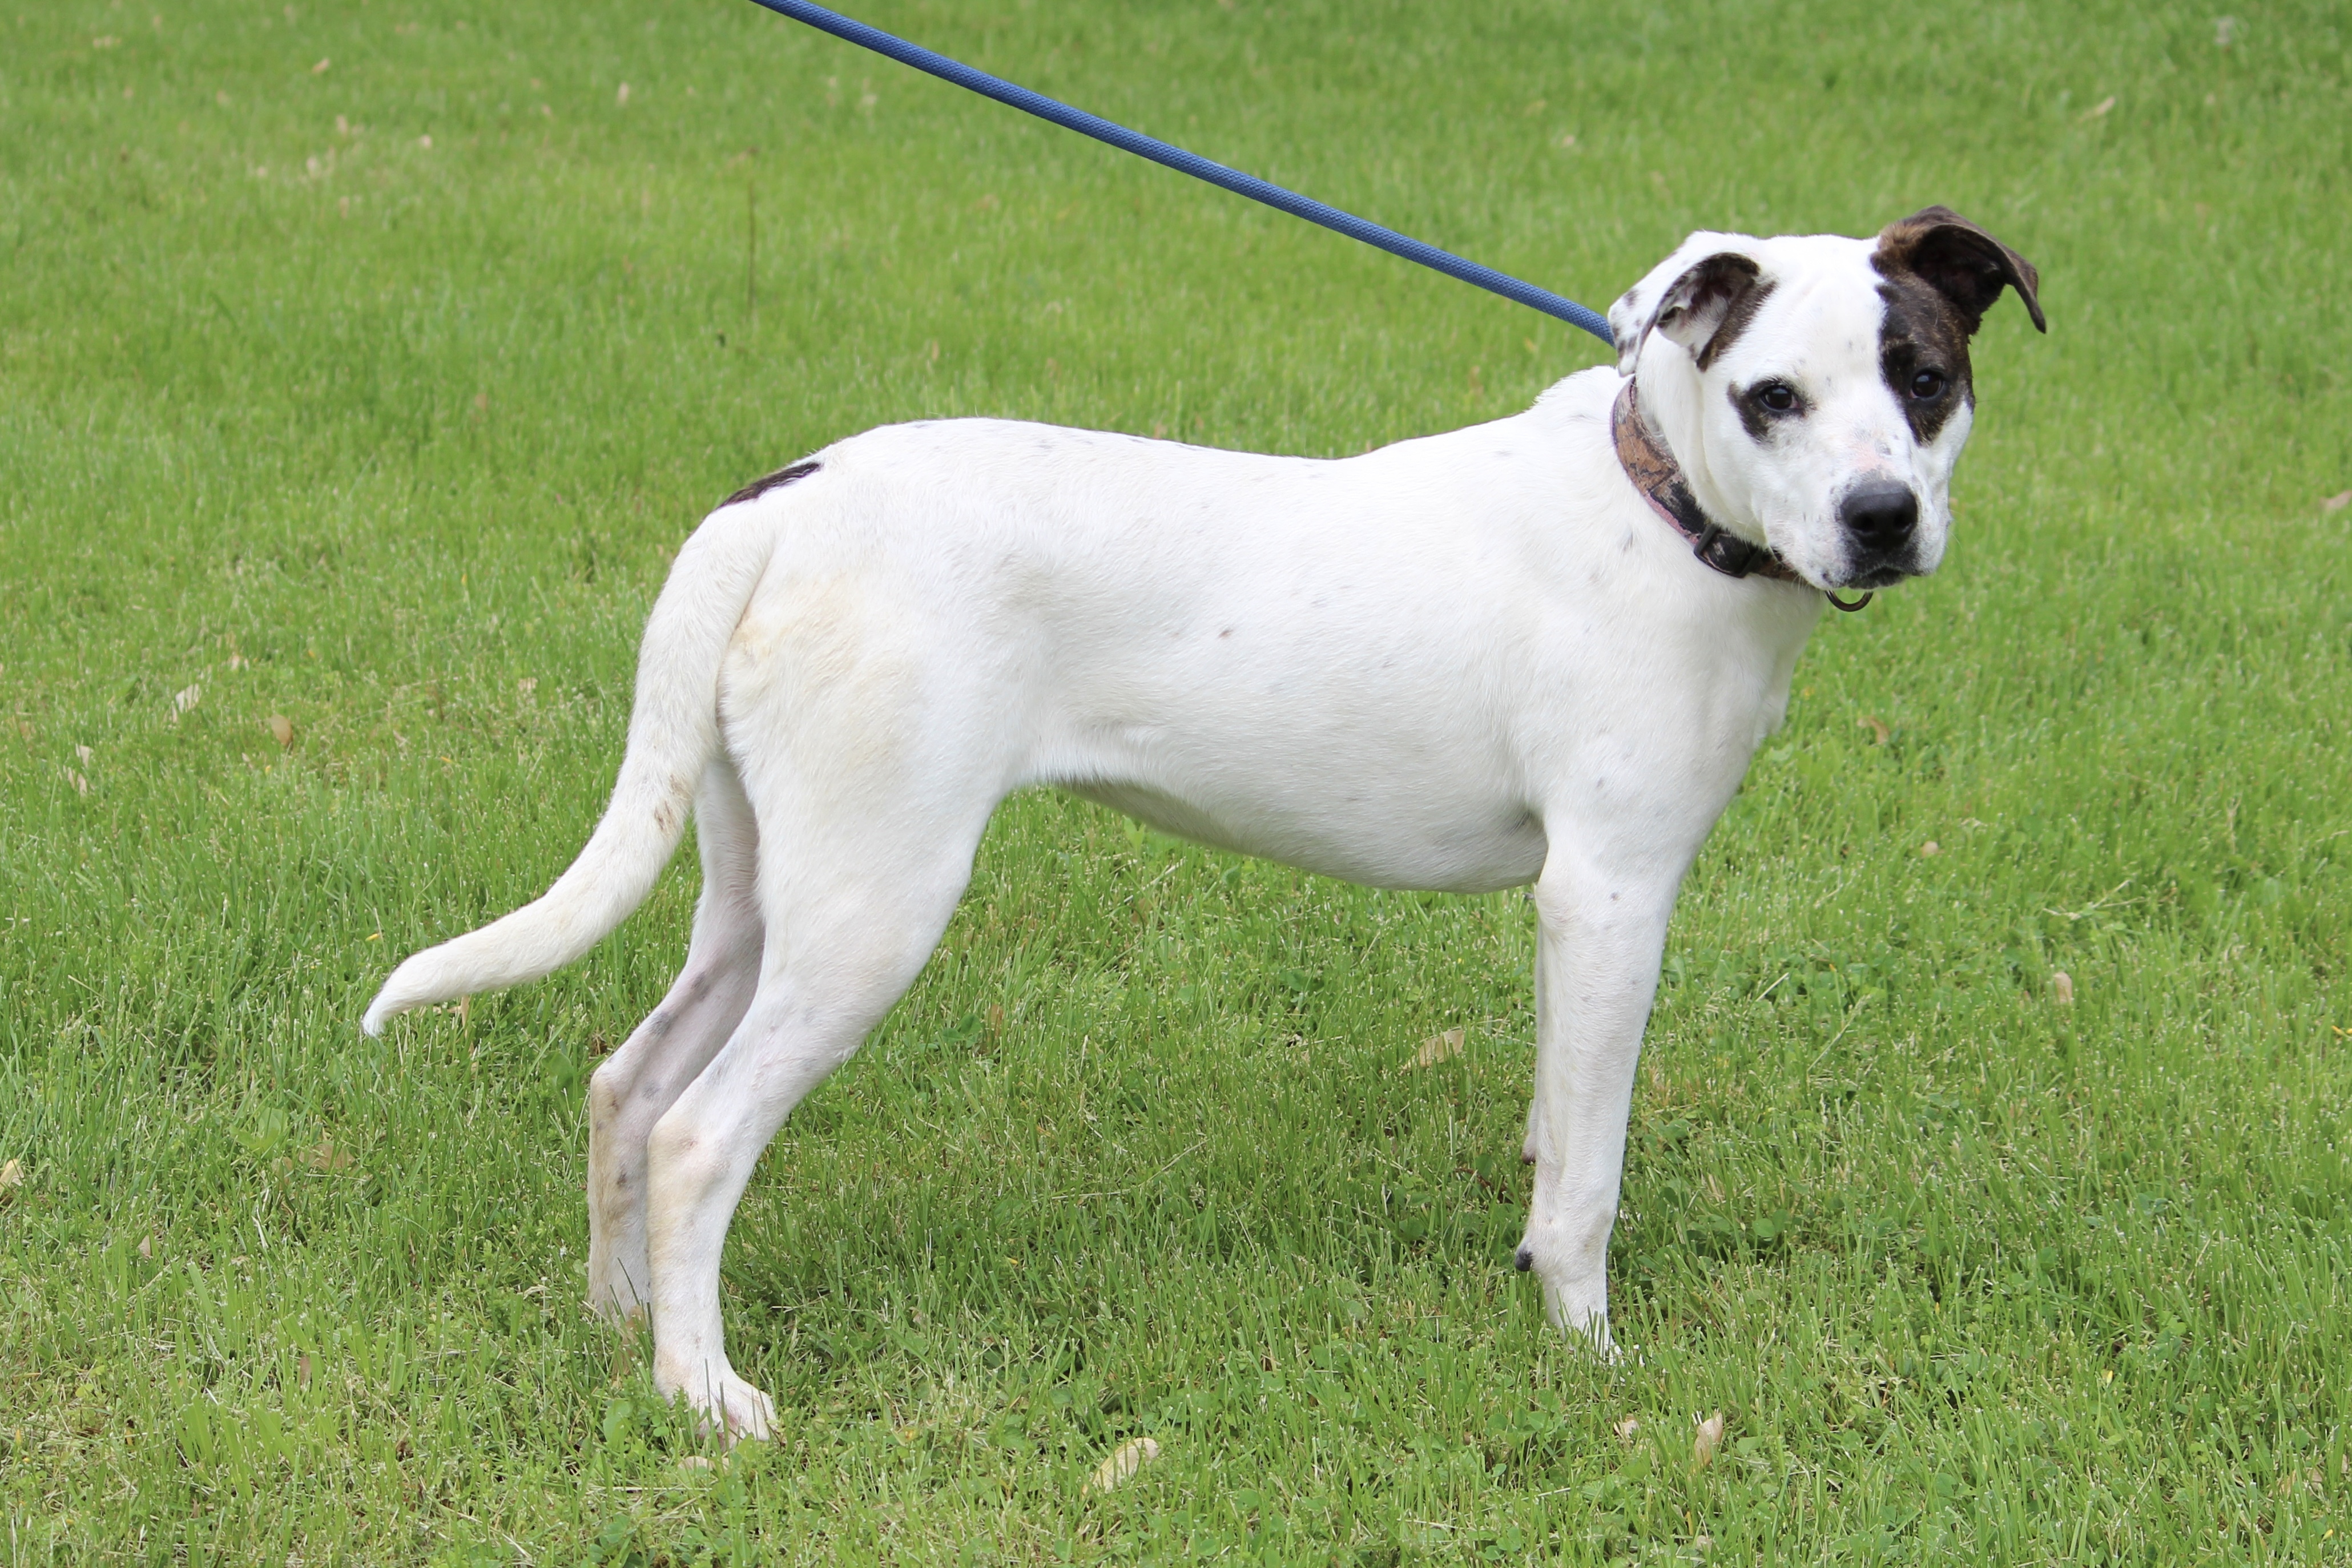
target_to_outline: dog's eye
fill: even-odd
[[[1774,383],[1762,388],[1757,395],[1759,402],[1763,406],[1774,412],[1786,413],[1797,407],[1798,398],[1792,388],[1781,383]]]
[[[1943,372],[1933,370],[1922,370],[1913,376],[1910,385],[1911,394],[1919,401],[1932,401],[1941,396],[1948,384]]]

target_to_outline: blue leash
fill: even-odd
[[[1611,344],[1614,341],[1605,317],[1563,297],[1108,120],[985,73],[803,0],[755,0],[764,7],[984,96],[1558,318]]]

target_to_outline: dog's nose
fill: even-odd
[[[1843,527],[1864,549],[1885,553],[1904,545],[1916,528],[1918,508],[1916,496],[1906,485],[1895,480],[1872,480],[1857,486],[1841,502],[1840,516]]]

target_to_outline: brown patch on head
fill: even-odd
[[[1983,229],[1948,208],[1937,204],[1889,225],[1882,232],[1871,261],[1877,271],[1891,279],[1906,273],[1916,277],[1947,299],[1958,314],[1966,334],[1972,335],[2004,287],[2014,287],[2037,329],[2046,332],[2046,322],[2038,300],[2038,273],[2031,264]]]
[[[1896,272],[1879,286],[1878,292],[1885,306],[1881,326],[1880,357],[1883,377],[1916,437],[1923,445],[1933,442],[1955,411],[1972,402],[1972,370],[1969,350],[1969,326],[1948,298],[1915,275]],[[1925,375],[1941,378],[1941,388],[1932,396],[1920,396]]]
[[[2032,265],[1988,232],[1940,204],[1892,223],[1882,232],[1871,263],[1885,280],[1877,290],[1886,306],[1881,331],[1882,374],[1919,442],[1933,442],[1956,410],[1973,401],[1968,343],[2005,287],[2014,287],[2038,331],[2048,329],[2038,298],[2038,274]]]
[[[774,488],[786,486],[818,471],[820,465],[815,461],[803,461],[773,472],[744,486],[729,497],[721,505],[731,506],[755,499]]]
[[[1759,292],[1761,267],[1751,256],[1727,250],[1695,263],[1664,291],[1647,329],[1658,331],[1691,352],[1702,369],[1710,361],[1717,340],[1738,314],[1738,321],[1732,333],[1746,326],[1753,312],[1738,313],[1744,299]]]

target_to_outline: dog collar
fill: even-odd
[[[1735,579],[1756,576],[1801,584],[1803,580],[1777,553],[1729,533],[1706,517],[1674,456],[1654,439],[1639,413],[1635,383],[1629,379],[1613,404],[1612,429],[1617,457],[1628,479],[1657,515],[1692,543],[1694,556],[1713,570]]]

